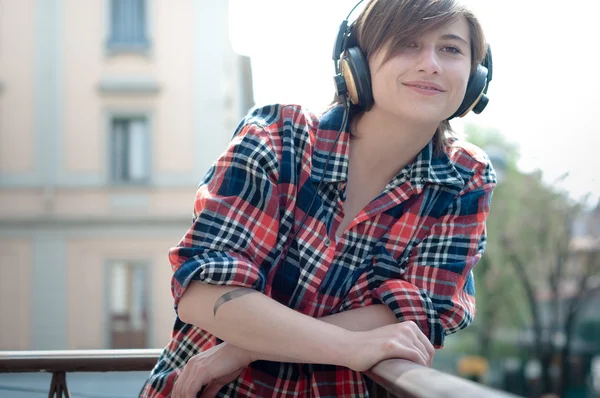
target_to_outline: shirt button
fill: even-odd
[[[330,239],[328,238],[326,238],[324,242],[327,247],[329,247],[331,243]]]
[[[338,189],[341,190],[343,189],[344,185],[344,183],[340,182],[338,185]]]

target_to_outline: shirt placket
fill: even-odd
[[[338,243],[342,241],[343,236],[337,241],[335,234],[344,216],[343,205],[345,198],[346,191],[345,190],[346,183],[342,181],[336,183],[337,195],[335,208],[333,209],[332,220],[330,228],[327,232],[327,237],[325,243],[326,247],[336,247]]]
[[[402,203],[410,198],[414,193],[413,187],[410,181],[405,176],[399,176],[387,185],[383,192],[363,209],[356,216],[349,225],[346,232],[348,232],[355,228],[360,224],[365,222],[373,218],[387,210]],[[342,218],[343,216],[343,202],[340,202],[338,205],[341,210]],[[346,234],[344,233],[340,238],[340,243],[343,243]]]

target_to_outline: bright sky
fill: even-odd
[[[600,199],[600,123],[597,117],[600,111],[600,0],[572,0],[568,2],[553,0],[466,0],[479,17],[493,50],[494,64],[494,78],[489,90],[490,103],[481,115],[472,114],[452,124],[460,132],[465,122],[498,128],[510,141],[519,145],[521,154],[521,168],[526,171],[541,169],[550,183],[566,173],[570,175],[563,185],[576,198],[590,191],[594,200]],[[317,109],[329,102],[333,94],[332,76],[334,72],[331,54],[333,43],[339,24],[356,2],[351,0],[230,0],[232,43],[235,51],[252,57],[255,97],[257,104],[278,102],[297,103]]]

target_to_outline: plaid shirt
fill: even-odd
[[[173,272],[172,287],[176,308],[179,300],[191,281],[252,288],[304,314],[317,318],[362,307],[383,303],[391,309],[399,321],[414,320],[437,348],[442,347],[445,336],[468,326],[472,321],[475,309],[472,269],[483,254],[486,240],[485,225],[495,181],[493,169],[485,153],[471,144],[454,140],[442,155],[434,155],[432,141],[385,187],[384,191],[359,213],[336,243],[334,234],[341,221],[348,170],[349,133],[342,133],[325,170],[325,161],[342,122],[343,109],[339,105],[319,117],[297,106],[274,105],[255,109],[239,125],[227,150],[209,170],[199,185],[195,200],[193,225],[169,255]],[[327,396],[368,397],[363,374],[338,366],[255,361],[244,370],[237,380],[222,388],[218,397],[323,397]],[[179,373],[190,357],[219,343],[216,336],[176,318],[171,341],[164,350],[147,383],[143,396],[167,397]],[[309,215],[295,239],[289,242],[308,208],[322,176],[323,181]],[[278,256],[287,249],[285,258]]]

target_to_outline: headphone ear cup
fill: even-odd
[[[355,105],[362,111],[366,111],[370,110],[374,103],[371,84],[371,78],[368,63],[362,51],[357,47],[352,47],[347,49],[344,57],[340,62],[341,73],[345,80],[351,102]]]
[[[476,70],[469,79],[464,98],[458,109],[448,120],[457,117],[463,117],[475,107],[483,96],[485,88],[486,88],[488,81],[487,82],[488,71],[486,67],[480,64],[478,65]]]

